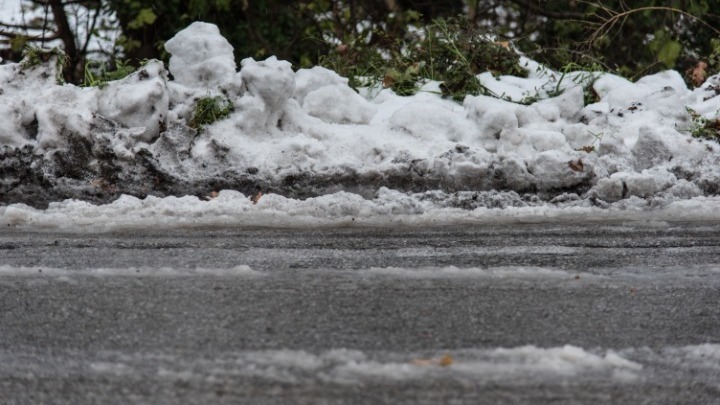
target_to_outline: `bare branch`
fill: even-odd
[[[86,38],[83,46],[81,52],[82,55],[86,55],[89,44],[93,36],[93,31],[94,31],[100,14],[102,10],[99,5],[93,16],[92,21],[90,25],[86,30]]]
[[[55,35],[47,36],[42,36],[38,35],[34,36],[30,36],[13,32],[4,31],[0,30],[0,36],[12,39],[19,38],[23,38],[30,42],[38,42],[42,43],[49,42],[59,39],[59,36]]]
[[[587,43],[594,43],[601,37],[609,33],[618,24],[623,25],[629,16],[638,12],[651,11],[664,11],[682,15],[696,21],[705,26],[718,35],[720,35],[720,31],[713,26],[701,19],[685,11],[671,7],[657,6],[650,6],[633,9],[625,9],[626,6],[623,1],[623,11],[615,11],[603,6],[603,11],[608,12],[609,17],[603,17],[597,16],[602,22],[589,38]]]
[[[511,0],[512,2],[533,12],[539,15],[550,18],[557,19],[581,19],[585,17],[585,14],[581,12],[565,11],[554,11],[548,10],[536,2],[531,0]]]
[[[41,26],[32,25],[26,24],[11,24],[0,22],[0,27],[1,27],[9,29],[22,30],[28,31],[26,30],[37,29],[41,29]]]

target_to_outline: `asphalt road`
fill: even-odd
[[[3,230],[0,235],[0,403],[535,403],[720,403],[720,244],[720,224],[625,224],[522,224],[502,227],[271,229],[194,229],[129,231],[100,234],[72,234]]]

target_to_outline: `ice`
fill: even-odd
[[[8,169],[0,190],[4,203],[24,202],[48,209],[40,212],[18,204],[0,208],[0,222],[20,226],[61,226],[62,216],[78,217],[73,227],[139,226],[141,214],[155,224],[222,223],[221,217],[237,223],[297,225],[326,216],[322,223],[333,226],[349,221],[377,223],[391,219],[405,223],[485,221],[495,216],[494,208],[510,209],[500,217],[558,217],[562,215],[616,216],[623,210],[646,212],[648,216],[703,217],[685,212],[681,202],[709,206],[720,189],[720,147],[717,142],[692,138],[689,133],[700,124],[689,115],[686,106],[707,119],[717,119],[720,108],[719,78],[713,75],[700,88],[689,90],[677,71],[664,71],[632,82],[612,74],[596,72],[555,72],[523,57],[528,78],[479,74],[480,81],[499,98],[486,95],[467,96],[461,104],[440,96],[438,82],[425,82],[417,94],[404,98],[378,86],[353,91],[339,74],[320,67],[294,71],[290,63],[271,57],[265,60],[243,59],[238,72],[232,49],[215,25],[197,22],[165,43],[171,58],[168,72],[160,61],[149,61],[134,74],[96,89],[57,84],[55,61],[31,67],[12,63],[0,65],[0,146]],[[187,127],[202,97],[215,97],[233,106],[229,116],[197,129]],[[583,86],[591,87],[601,99],[584,107]],[[182,195],[208,195],[232,188],[210,202]],[[523,206],[489,206],[512,195],[508,201],[522,201]],[[132,202],[137,211],[122,209],[132,198],[122,194],[150,197]],[[69,196],[106,205],[98,206],[73,201],[59,202]],[[258,190],[266,194],[256,206],[248,200]],[[435,192],[444,195],[430,202],[428,195]],[[33,201],[28,190],[45,201]],[[459,196],[474,192],[476,200]],[[710,209],[699,211],[714,218]]]

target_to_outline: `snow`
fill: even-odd
[[[76,200],[51,203],[47,209],[38,209],[22,204],[13,204],[0,208],[0,226],[27,229],[62,229],[66,231],[105,231],[117,229],[138,229],[151,227],[180,228],[192,226],[265,226],[277,227],[396,226],[433,226],[467,224],[505,224],[556,221],[592,223],[602,221],[720,221],[720,213],[716,208],[720,202],[720,198],[699,197],[691,199],[679,199],[660,208],[648,209],[646,201],[635,197],[623,200],[606,208],[571,204],[527,206],[496,208],[478,207],[472,210],[447,206],[453,199],[440,195],[438,201],[431,200],[436,194],[407,195],[397,191],[382,189],[374,199],[366,199],[357,194],[342,192],[300,200],[273,194],[263,195],[255,205],[249,197],[235,191],[223,190],[214,198],[206,200],[193,196],[160,198],[151,196],[143,199],[125,195],[110,204],[100,206]]]
[[[607,384],[608,388],[619,384],[645,391],[647,385],[665,385],[669,383],[666,375],[686,377],[704,387],[717,387],[717,374],[720,369],[720,345],[713,344],[653,348],[585,349],[571,345],[552,347],[521,346],[512,348],[443,350],[415,353],[404,353],[381,351],[365,351],[343,348],[313,352],[301,350],[264,350],[225,352],[217,356],[191,356],[171,350],[157,352],[127,353],[115,351],[85,351],[82,355],[76,350],[54,350],[50,353],[31,349],[0,350],[4,370],[21,375],[32,374],[46,378],[91,372],[99,378],[126,377],[142,375],[160,382],[188,383],[192,385],[206,383],[214,384],[229,381],[280,384],[310,388],[314,386],[326,387],[330,384],[362,388],[372,387],[376,384],[425,384],[429,380],[440,383],[496,390],[503,387],[518,389],[541,386],[550,389],[582,389],[587,385]]]
[[[353,92],[346,79],[322,67],[294,71],[289,63],[272,57],[262,61],[243,59],[238,72],[232,47],[213,24],[195,22],[165,43],[171,57],[168,70],[159,61],[150,61],[134,74],[98,89],[55,84],[54,63],[28,68],[13,63],[0,65],[0,145],[6,152],[30,146],[45,158],[29,168],[56,180],[53,187],[89,187],[83,176],[65,177],[55,169],[43,169],[58,153],[73,155],[79,138],[90,144],[88,164],[102,167],[101,156],[108,149],[120,171],[119,178],[101,178],[112,190],[136,179],[121,171],[134,172],[138,156],[152,156],[153,170],[181,184],[222,179],[228,172],[242,174],[266,193],[255,206],[246,191],[199,189],[197,195],[220,191],[210,202],[194,197],[148,197],[143,200],[119,194],[104,206],[73,200],[52,203],[42,211],[18,203],[0,207],[0,222],[3,226],[100,228],[213,224],[289,226],[328,225],[440,224],[555,220],[562,217],[595,220],[628,218],[718,220],[716,190],[720,189],[720,145],[688,136],[692,124],[686,106],[708,119],[717,119],[720,106],[717,75],[697,89],[688,89],[678,72],[667,71],[641,78],[635,83],[611,74],[596,72],[557,73],[523,57],[529,78],[479,74],[481,82],[499,97],[469,96],[460,104],[440,97],[437,83],[429,82],[414,96],[401,98],[388,89],[368,88]],[[195,131],[187,126],[198,98],[214,95],[229,100],[234,108],[230,116]],[[584,107],[582,85],[591,85],[601,100]],[[306,181],[295,186],[288,178]],[[538,99],[527,105],[516,102]]]
[[[190,87],[210,88],[231,82],[236,74],[236,68],[234,59],[233,48],[227,40],[221,36],[218,27],[212,24],[200,22],[195,22],[165,43],[165,49],[172,55],[169,62],[169,69],[177,83]]]

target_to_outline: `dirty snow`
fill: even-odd
[[[231,46],[212,24],[194,23],[165,43],[171,58],[168,68],[153,60],[128,77],[98,89],[55,84],[54,63],[28,68],[14,62],[0,66],[0,165],[4,175],[0,187],[0,224],[25,227],[194,225],[201,224],[266,225],[432,223],[541,220],[561,218],[718,220],[714,207],[720,187],[720,144],[691,137],[692,121],[686,106],[709,119],[718,119],[720,107],[720,76],[712,76],[698,89],[688,89],[677,71],[665,71],[633,82],[607,73],[572,72],[562,75],[522,57],[529,78],[479,74],[480,81],[498,97],[469,96],[460,104],[437,95],[438,83],[429,82],[413,97],[398,97],[390,89],[366,88],[356,94],[338,74],[320,67],[294,71],[289,63],[272,57],[261,62],[248,58],[236,65]],[[198,99],[205,97],[225,97],[235,108],[230,116],[198,130],[187,127]],[[601,100],[584,106],[582,85],[590,86]],[[249,200],[264,193],[256,205]],[[100,207],[79,200],[107,204]]]

